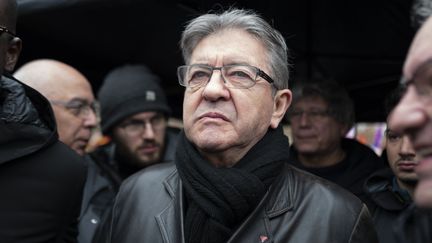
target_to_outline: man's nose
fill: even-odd
[[[219,99],[228,99],[230,95],[230,93],[227,87],[226,87],[224,79],[220,70],[214,70],[208,82],[207,82],[206,86],[204,86],[203,94],[202,94],[204,98],[211,101],[215,101]]]
[[[408,136],[406,135],[405,135],[400,139],[402,139],[401,144],[400,150],[399,154],[401,155],[414,157],[416,155],[411,142]]]
[[[84,125],[87,127],[96,127],[98,122],[98,117],[95,111],[91,109],[90,108],[86,115],[84,119]]]
[[[394,109],[391,114],[389,121],[389,127],[390,125],[394,131],[401,133],[405,133],[410,135],[416,135],[414,134],[427,120],[427,114],[423,113],[424,108],[422,103],[414,86],[410,85],[407,90],[405,94],[402,98],[399,103]]]
[[[300,123],[301,126],[305,126],[309,125],[310,119],[310,118],[307,112],[302,112],[300,115],[299,119]]]
[[[154,139],[155,137],[155,132],[153,127],[151,123],[149,122],[145,122],[145,125],[143,133],[142,132],[142,137],[145,139]]]

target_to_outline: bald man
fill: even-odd
[[[85,155],[85,149],[91,137],[93,128],[97,127],[97,119],[96,114],[98,107],[93,94],[92,89],[87,79],[78,71],[74,68],[64,63],[55,60],[43,59],[39,59],[30,62],[24,65],[15,72],[14,76],[21,81],[37,90],[47,98],[51,104],[53,109],[57,125],[60,140],[81,155]]]
[[[21,40],[16,35],[15,30],[17,5],[15,0],[0,0],[0,7],[0,135],[0,242],[39,243],[53,242],[62,243],[72,243],[77,241],[78,230],[77,226],[86,175],[86,168],[83,158],[59,140],[57,135],[55,119],[49,103],[39,92],[17,80],[10,74],[13,70],[21,49]]]

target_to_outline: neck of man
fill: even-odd
[[[301,164],[306,167],[313,168],[322,168],[331,166],[335,165],[339,163],[344,159],[346,155],[345,151],[344,151],[339,146],[339,148],[326,153],[316,154],[298,154],[298,158]]]

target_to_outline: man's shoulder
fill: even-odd
[[[362,202],[356,196],[347,190],[331,181],[325,179],[291,165],[287,165],[283,173],[282,182],[292,196],[293,202],[300,202],[306,197],[310,199],[317,200],[323,203],[327,202],[334,205],[334,203],[350,204],[354,207],[362,207]]]
[[[141,189],[145,190],[145,188],[149,188],[162,187],[163,183],[169,180],[168,182],[173,181],[168,179],[173,179],[177,178],[177,170],[175,164],[172,162],[161,163],[157,164],[147,167],[127,178],[122,184],[123,190],[128,189],[134,187],[138,187]]]

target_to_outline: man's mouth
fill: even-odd
[[[229,121],[229,119],[227,117],[220,113],[216,112],[208,112],[204,114],[200,116],[199,115],[199,119],[207,119],[205,118],[214,119],[220,119],[225,121]]]

